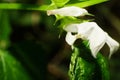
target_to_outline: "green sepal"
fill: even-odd
[[[86,21],[87,23],[88,20],[81,19],[74,17],[68,16],[64,16],[56,15],[56,19],[55,23],[59,21],[60,21],[60,23],[59,28],[63,28],[62,29],[66,27],[67,25],[72,24],[76,24],[74,23],[78,24],[77,23],[79,24]]]

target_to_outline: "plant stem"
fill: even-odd
[[[65,5],[68,6],[77,6],[82,8],[91,6],[97,4],[108,1],[109,0],[90,0],[86,1],[78,3],[71,4]]]
[[[20,10],[33,10],[42,11],[46,11],[48,7],[48,5],[40,5],[42,6],[38,5],[33,4],[35,5],[30,4],[26,4],[16,3],[0,3],[0,9],[7,9]]]

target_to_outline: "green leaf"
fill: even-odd
[[[78,2],[71,4],[73,3],[70,4],[65,5],[67,6],[74,6],[81,7],[82,8],[87,7],[101,3],[108,1],[109,0],[86,0],[88,1],[79,2],[78,4]]]
[[[79,57],[78,56],[75,70],[75,79],[73,80],[92,80],[92,76],[94,75],[95,64],[92,64],[84,60],[83,58]]]
[[[53,2],[51,3],[58,7],[62,7],[63,6],[71,0],[50,0]]]
[[[70,80],[92,80],[92,79],[94,75],[95,63],[92,62],[92,63],[88,61],[80,56],[81,52],[80,53],[80,48],[74,47],[74,50],[72,54],[71,59],[69,71]]]
[[[0,50],[0,80],[22,80],[20,79],[25,80],[30,80],[30,78],[27,73],[21,65],[14,57],[10,55],[10,53],[6,51]]]
[[[2,11],[1,9],[0,14],[0,48],[6,48],[9,44],[9,38],[11,31],[11,29],[9,21],[9,17],[7,11]]]
[[[70,65],[68,74],[69,74],[71,80],[74,80],[75,78],[75,70],[74,72],[75,69],[76,61],[79,54],[79,50],[76,48],[74,48],[74,52],[72,53]]]
[[[98,53],[97,58],[98,65],[99,65],[102,76],[102,80],[110,80],[109,67],[108,61],[107,60],[102,54]]]
[[[74,44],[74,48],[71,58],[70,66],[69,71],[70,80],[110,80],[109,72],[108,68],[109,69],[108,65],[109,66],[107,61],[106,58],[99,53],[98,54],[96,60],[91,54],[91,52],[88,45],[88,41],[84,41],[80,42],[78,40],[78,42]]]

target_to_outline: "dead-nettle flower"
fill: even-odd
[[[93,57],[97,58],[96,57],[97,54],[104,45],[106,42],[110,48],[110,52],[109,57],[110,58],[113,53],[119,48],[119,43],[117,42],[113,39],[105,32],[94,22],[83,22],[85,23],[75,24],[70,24],[65,27],[64,28],[65,31],[67,31],[66,40],[66,41],[69,45],[73,45],[76,40],[80,38],[84,40],[88,40],[89,42],[90,49],[92,53]],[[75,35],[71,34],[73,33],[77,33]]]
[[[58,14],[56,15],[67,16],[75,16],[76,17],[81,16],[88,15],[90,14],[86,11],[88,10],[85,10],[85,9],[73,6],[69,7],[66,7],[58,9],[50,10],[47,11],[47,15],[49,16],[50,15],[55,15]]]
[[[88,40],[89,42],[90,49],[92,54],[95,59],[97,54],[104,45],[106,42],[110,48],[110,52],[109,57],[110,58],[113,53],[119,48],[119,43],[117,42],[113,39],[105,32],[94,22],[84,22],[79,24],[74,23],[66,25],[63,29],[66,31],[67,31],[66,40],[67,43],[72,46],[76,40],[80,38],[84,40]],[[75,17],[87,15],[90,14],[87,11],[87,10],[77,7],[71,6],[73,7],[66,7],[58,9],[50,10],[47,11],[47,14],[50,15],[54,15],[58,14],[56,15],[67,16],[73,16]],[[71,34],[73,33],[77,33],[75,35]]]

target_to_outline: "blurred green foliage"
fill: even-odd
[[[8,16],[7,11],[1,10],[0,13],[0,36],[1,34],[0,39],[0,48],[4,49],[4,48],[8,47],[10,40],[10,35],[11,31],[9,19],[9,14]]]
[[[25,70],[21,65],[19,62],[20,61],[18,61],[12,56],[11,56],[9,52],[2,50],[0,50],[0,70],[1,68],[0,73],[0,79],[3,80],[22,80],[20,79],[25,80],[31,80],[29,76],[25,71]]]

